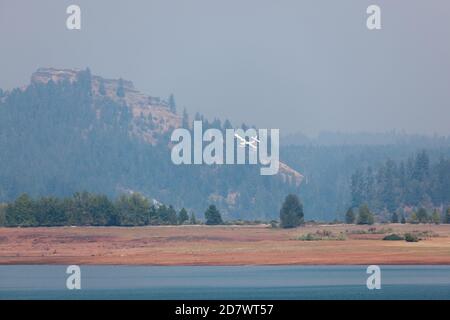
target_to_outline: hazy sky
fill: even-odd
[[[279,128],[285,133],[300,131],[309,134],[325,131],[364,131],[377,132],[395,129],[408,132],[450,134],[450,0],[327,0],[171,0],[121,1],[97,0],[49,1],[0,0],[0,87],[8,89],[29,83],[30,74],[39,67],[84,68],[89,66],[94,74],[131,80],[139,90],[152,95],[164,97],[174,92],[179,108],[186,107],[191,114],[198,111],[209,117],[229,118],[235,123],[244,121],[262,128]],[[82,31],[66,30],[66,6],[77,3],[82,9]],[[382,31],[369,31],[366,27],[366,8],[371,4],[379,4],[382,10]]]

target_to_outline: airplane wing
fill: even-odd
[[[254,142],[258,142],[259,144],[260,140],[258,139],[257,139],[256,135],[255,137],[251,137],[251,138]]]
[[[237,134],[234,134],[234,136],[238,138],[241,142],[246,142],[246,140]]]

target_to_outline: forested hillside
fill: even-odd
[[[0,202],[11,202],[26,192],[32,197],[48,196],[67,197],[84,190],[113,197],[134,192],[173,206],[178,210],[183,207],[196,213],[201,212],[211,204],[217,205],[225,219],[268,220],[278,217],[281,202],[288,193],[298,194],[303,202],[306,220],[344,220],[346,209],[366,202],[374,212],[392,211],[405,206],[444,206],[449,204],[448,191],[450,149],[448,139],[406,136],[385,145],[386,135],[376,143],[361,144],[350,135],[337,135],[335,140],[329,134],[321,140],[295,140],[292,135],[280,150],[280,160],[287,164],[292,171],[282,171],[277,176],[260,176],[258,166],[225,165],[221,166],[192,165],[178,166],[171,163],[169,137],[172,129],[182,126],[188,128],[192,118],[203,119],[205,128],[213,127],[223,130],[232,126],[230,122],[216,119],[209,122],[200,115],[189,117],[187,113],[178,114],[173,96],[167,100],[145,95],[136,90],[131,82],[120,79],[113,80],[91,75],[89,70],[78,71],[70,70],[42,69],[33,74],[30,85],[7,92],[0,89]],[[306,176],[301,183],[292,178],[293,169]],[[343,139],[352,143],[339,144]]]
[[[143,95],[134,89],[131,83],[123,80],[110,80],[91,75],[89,70],[80,71],[48,69],[35,73],[29,86],[2,94],[0,109],[0,201],[11,201],[26,192],[31,196],[68,196],[83,190],[115,196],[125,193],[137,192],[163,203],[171,204],[178,208],[184,207],[195,212],[201,212],[212,202],[219,207],[225,218],[268,219],[278,216],[279,204],[287,193],[298,192],[298,185],[285,179],[282,172],[277,176],[259,176],[259,166],[175,166],[170,159],[169,137],[172,129],[182,125],[182,118],[175,113],[173,105],[158,98]],[[223,129],[231,123],[225,122],[223,126],[219,120],[210,123],[205,120],[204,127],[217,127]]]
[[[442,156],[436,161],[431,162],[428,154],[425,150],[404,160],[396,161],[389,159],[383,163],[375,167],[369,166],[364,169],[357,170],[352,176],[351,183],[352,205],[356,207],[364,203],[368,204],[374,212],[390,214],[397,213],[402,215],[404,210],[409,211],[410,208],[418,207],[433,208],[446,208],[450,203],[450,159]]]

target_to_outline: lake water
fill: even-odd
[[[367,266],[184,266],[169,267],[149,266],[81,266],[81,290],[67,290],[66,285],[66,266],[0,266],[0,299],[218,299],[434,299],[450,299],[450,266],[381,266],[381,290],[367,290],[366,281],[369,276],[366,271]]]

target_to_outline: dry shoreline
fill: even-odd
[[[272,229],[265,225],[249,226],[159,226],[125,228],[126,227],[70,227],[48,228],[0,228],[0,265],[29,264],[72,264],[95,265],[159,265],[163,266],[194,265],[356,265],[378,264],[414,265],[450,265],[450,225],[411,225],[390,224],[373,226],[379,231],[384,233],[367,233],[369,226],[341,225],[310,225],[294,229]],[[382,238],[388,233],[402,233],[414,231],[429,232],[432,236],[414,244],[403,241],[383,241]],[[346,233],[346,240],[300,241],[299,236],[318,231],[328,230],[335,234]]]

